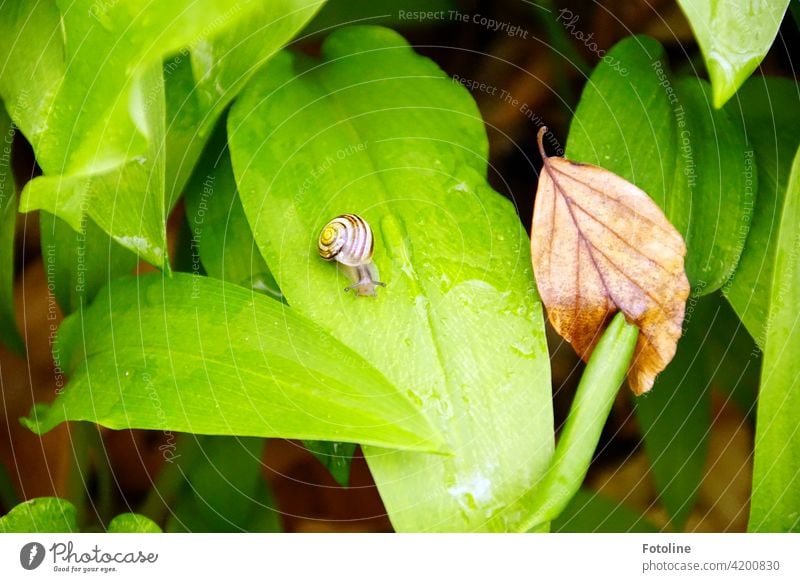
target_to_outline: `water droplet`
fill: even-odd
[[[423,400],[412,390],[407,390],[406,394],[407,394],[408,398],[419,408],[423,408]]]
[[[532,344],[528,343],[517,342],[510,346],[512,351],[524,357],[530,357],[534,355],[534,348]]]

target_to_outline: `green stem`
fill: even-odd
[[[89,445],[90,439],[87,433],[88,430],[95,430],[94,426],[88,429],[87,423],[81,422],[71,423],[69,430],[72,456],[72,461],[68,482],[69,499],[75,506],[80,530],[83,531],[91,519],[87,509],[87,482],[89,474]]]
[[[114,500],[114,491],[116,486],[106,448],[100,431],[100,427],[95,425],[87,425],[87,437],[93,454],[94,466],[97,478],[97,497],[96,510],[101,524],[107,525],[112,517]]]
[[[196,435],[179,435],[177,439],[177,449],[179,453],[164,463],[152,489],[137,511],[151,519],[165,529],[170,510],[170,504],[174,502],[186,480],[186,476],[194,464],[203,460],[200,454],[201,450],[197,440],[203,437]],[[180,462],[176,462],[178,458],[182,458]]]
[[[581,379],[564,429],[561,434],[548,471],[531,494],[529,518],[522,523],[521,531],[528,531],[552,520],[560,514],[579,489],[584,479],[599,441],[600,435],[620,386],[623,381],[631,361],[638,336],[638,328],[626,322],[623,314],[619,313],[611,322],[594,350]]]

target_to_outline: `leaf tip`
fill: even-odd
[[[46,419],[49,413],[50,405],[42,403],[35,403],[27,417],[19,417],[20,424],[27,428],[37,435],[41,435],[49,431],[53,427]]]

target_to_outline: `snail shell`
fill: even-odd
[[[318,238],[318,248],[320,256],[325,260],[330,261],[334,260],[341,264],[346,274],[354,282],[344,290],[347,291],[354,289],[360,295],[375,295],[376,286],[385,286],[385,284],[377,280],[378,275],[377,270],[372,260],[374,243],[371,229],[364,219],[354,214],[343,214],[333,219],[324,226]]]

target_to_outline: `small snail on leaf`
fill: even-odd
[[[386,284],[377,280],[378,274],[377,269],[372,261],[373,251],[373,238],[371,229],[365,220],[355,214],[344,214],[336,217],[326,224],[320,233],[318,241],[318,248],[320,256],[327,261],[335,260],[342,265],[345,272],[353,282],[345,291],[355,290],[359,296],[376,296],[376,286],[386,287]]]

